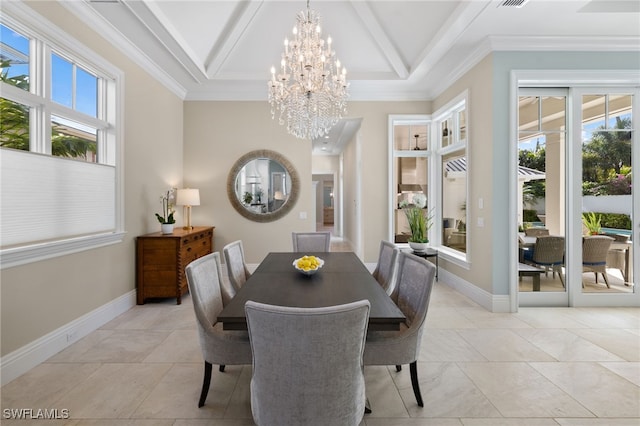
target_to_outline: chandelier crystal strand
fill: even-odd
[[[335,53],[332,49],[330,36],[326,42],[321,36],[320,15],[310,8],[308,0],[306,12],[302,11],[297,14],[297,23],[293,30],[293,36],[291,40],[285,38],[280,70],[277,75],[275,67],[271,67],[271,78],[268,84],[272,118],[279,114],[279,124],[286,126],[289,133],[300,139],[314,139],[324,136],[346,113],[346,104],[348,84],[346,80],[346,70],[335,57]]]

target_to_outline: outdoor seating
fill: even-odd
[[[607,261],[607,256],[612,241],[614,241],[614,238],[603,235],[597,235],[593,236],[584,237],[583,244],[583,272],[595,272],[595,282],[598,283],[598,273],[602,274],[607,288],[610,288],[606,271]]]
[[[547,271],[551,268],[554,278],[556,271],[562,284],[564,287],[564,279],[562,273],[562,268],[564,264],[565,238],[561,236],[538,236],[532,250],[528,250],[524,252],[524,262],[543,267]]]

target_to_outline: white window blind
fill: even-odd
[[[25,244],[116,231],[116,220],[114,206],[116,191],[115,167],[106,165],[95,164],[21,151],[2,149],[0,153],[2,202],[0,206],[0,245],[2,249]]]

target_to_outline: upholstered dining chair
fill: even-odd
[[[390,294],[393,288],[393,282],[397,261],[397,257],[399,250],[393,243],[383,240],[381,240],[377,265],[372,273],[373,276],[387,293]]]
[[[220,275],[218,271],[219,262],[216,262],[216,252],[195,260],[185,267],[185,271],[190,294],[194,307],[199,338],[202,353],[204,360],[204,376],[201,394],[198,404],[199,408],[204,405],[210,386],[213,364],[219,365],[220,372],[224,371],[226,365],[242,365],[251,363],[251,349],[247,331],[223,331],[221,323],[217,322],[217,317],[223,307],[220,283]]]
[[[331,232],[292,232],[293,250],[295,252],[330,252],[330,242]]]
[[[614,241],[614,238],[603,235],[596,235],[592,236],[588,236],[583,238],[583,272],[594,272],[595,276],[595,282],[598,283],[598,273],[601,273],[608,289],[610,287],[606,270],[607,262],[607,257],[610,247],[612,241]]]
[[[396,370],[401,372],[401,365],[409,363],[411,380],[414,393],[418,405],[423,408],[423,402],[418,382],[417,363],[430,297],[436,273],[436,269],[434,265],[424,259],[409,253],[402,252],[398,253],[398,274],[395,287],[390,296],[406,317],[406,324],[401,325],[400,331],[369,331],[366,340],[364,358],[364,365],[396,365]]]
[[[231,300],[235,296],[236,292],[235,288],[230,283],[229,279],[224,277],[222,271],[220,256],[220,252],[215,252],[211,254],[211,256],[216,264],[217,273],[218,281],[220,285],[220,288],[223,306],[226,306]]]
[[[366,402],[363,363],[362,359],[370,307],[368,299],[343,305],[318,308],[298,308],[269,305],[248,301],[245,307],[253,360],[253,369],[250,387],[251,391],[251,405],[254,421],[260,426],[302,425],[335,426],[359,425],[362,420]]]
[[[241,240],[232,242],[223,247],[223,252],[226,264],[229,281],[236,292],[240,289],[251,275],[251,274],[246,265],[244,254],[243,244]]]
[[[565,250],[565,238],[561,236],[547,236],[543,235],[537,237],[532,250],[528,250],[524,252],[524,259],[525,263],[536,265],[543,267],[545,271],[552,270],[553,278],[557,272],[564,288],[564,280],[562,272],[562,268],[564,264]]]

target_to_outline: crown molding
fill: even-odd
[[[640,37],[628,36],[614,36],[606,37],[600,36],[596,37],[592,36],[488,36],[492,51],[640,51]]]
[[[157,64],[147,56],[145,52],[139,49],[114,27],[84,1],[64,1],[59,3],[68,10],[81,21],[87,23],[93,30],[111,43],[127,57],[133,62],[139,66],[169,90],[181,99],[185,99],[187,93],[187,89],[175,79],[167,73]]]

